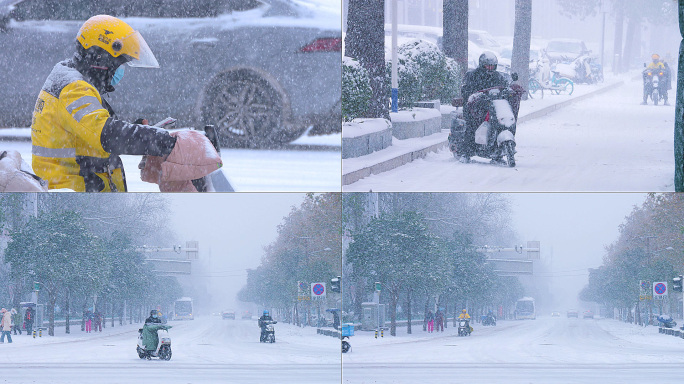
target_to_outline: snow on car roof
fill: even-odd
[[[564,38],[558,38],[556,39],[550,39],[549,42],[568,42],[577,43],[581,43],[584,41],[580,39]]]
[[[263,4],[253,9],[245,11],[238,11],[213,17],[177,18],[127,17],[120,18],[136,29],[143,27],[152,27],[162,29],[172,29],[176,31],[191,31],[213,25],[225,30],[254,26],[287,27],[305,27],[326,30],[339,30],[341,26],[341,10],[331,5],[337,0],[262,0]],[[73,30],[74,25],[81,26],[82,20],[29,20],[18,22],[11,20],[9,26],[13,28],[24,28],[38,30],[42,32],[67,32]],[[294,10],[296,14],[290,13],[278,13],[270,12],[275,7],[282,7],[286,6]],[[169,22],[170,18],[174,22]]]

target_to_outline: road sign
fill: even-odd
[[[298,301],[304,301],[309,300],[311,299],[310,288],[308,283],[302,281],[298,281]]]
[[[312,283],[311,286],[311,297],[315,299],[318,298],[322,298],[326,296],[326,292],[325,283],[321,282],[317,283]]]
[[[662,297],[667,295],[667,282],[654,282],[653,287],[653,296],[657,298],[659,297],[662,298]]]

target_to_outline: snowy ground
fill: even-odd
[[[457,337],[456,328],[450,326],[442,333],[429,334],[414,326],[412,335],[406,335],[406,328],[399,328],[397,337],[374,338],[372,332],[358,332],[350,340],[352,351],[343,355],[343,382],[351,384],[380,383],[580,383],[656,382],[667,379],[681,381],[681,367],[684,362],[684,339],[659,334],[657,326],[644,328],[608,319],[576,319],[540,317],[533,321],[499,321],[496,327],[485,327],[474,323],[475,330],[470,337]]]
[[[291,143],[286,149],[272,150],[222,149],[223,171],[237,192],[339,192],[341,188],[341,133],[323,136],[308,136],[302,137]],[[138,192],[159,192],[158,187],[154,184],[141,182],[138,167],[141,156],[121,156],[124,163],[129,191]],[[1,150],[18,150],[26,162],[31,163],[31,141],[13,141],[5,140],[0,142]],[[0,130],[0,137],[4,136],[31,138],[27,127],[22,129],[13,128]]]
[[[64,334],[64,328],[59,328],[56,337],[31,338],[25,335],[13,337],[13,343],[1,343],[0,382],[16,384],[33,383],[136,383],[151,382],[171,384],[180,383],[327,383],[336,384],[341,382],[340,355],[340,342],[336,338],[316,334],[316,328],[301,328],[281,323],[276,324],[276,344],[259,344],[259,330],[255,320],[223,320],[219,317],[207,317],[184,322],[169,322],[174,326],[170,331],[173,355],[170,361],[140,360],[135,350],[137,331],[141,324],[107,327],[100,333],[87,334],[80,331],[80,325],[73,326],[71,335]]]
[[[638,77],[624,76],[625,85],[621,87],[562,108],[543,117],[520,123],[517,129],[517,165],[514,169],[491,165],[488,160],[475,157],[472,164],[460,164],[447,148],[393,170],[368,177],[343,187],[344,192],[377,191],[479,191],[487,192],[510,191],[613,191],[617,192],[638,191],[674,191],[674,106],[641,106],[642,82]],[[522,103],[521,114],[557,102],[567,95],[545,95],[544,99]],[[596,86],[576,85],[575,92],[582,94]],[[343,171],[347,172],[355,159],[348,163],[346,158]],[[674,101],[674,92],[670,90],[670,99]]]

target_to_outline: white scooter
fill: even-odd
[[[156,324],[151,325],[151,327],[156,327],[157,331],[158,342],[155,350],[148,350],[143,343],[143,333],[145,327],[150,327],[146,324],[143,328],[139,329],[139,331],[136,350],[140,359],[146,359],[150,360],[152,357],[156,357],[162,360],[170,360],[172,355],[171,346],[171,339],[168,330],[171,326]]]

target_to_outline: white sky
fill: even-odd
[[[218,311],[228,308],[242,310],[236,304],[236,295],[246,282],[246,269],[257,267],[260,263],[264,247],[276,239],[277,227],[290,212],[292,206],[299,206],[304,199],[304,194],[298,193],[223,193],[219,194],[178,194],[168,195],[173,207],[173,226],[181,240],[199,240],[200,260],[193,264],[193,277],[205,277],[213,299],[210,311]]]
[[[536,279],[547,284],[560,309],[578,308],[577,296],[587,282],[588,274],[587,268],[594,268],[601,265],[605,247],[616,240],[619,233],[618,227],[630,213],[635,205],[641,206],[647,195],[639,193],[516,193],[510,195],[513,209],[513,222],[523,241],[540,240],[543,261],[552,273]]]

